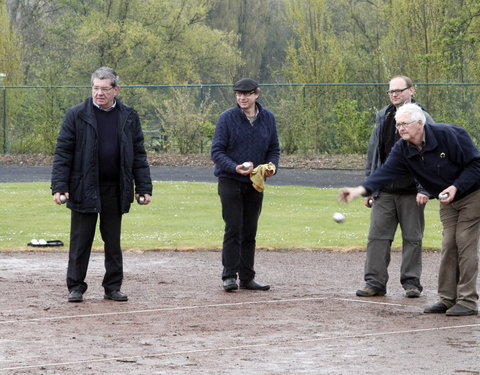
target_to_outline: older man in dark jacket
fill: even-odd
[[[98,216],[100,216],[100,231],[104,242],[106,271],[102,285],[105,291],[104,298],[116,301],[128,301],[127,295],[120,291],[123,278],[123,262],[120,242],[122,214],[128,212],[135,196],[140,204],[147,204],[151,201],[152,185],[143,140],[143,136],[138,115],[134,109],[123,104],[116,96],[120,89],[118,85],[118,76],[111,68],[103,67],[96,70],[92,75],[92,96],[81,103],[67,110],[57,141],[52,173],[52,191],[56,205],[67,202],[67,207],[71,209],[71,225],[69,259],[67,274],[67,286],[69,290],[68,302],[81,302],[87,287],[85,279]]]
[[[359,196],[365,196],[391,182],[396,177],[410,172],[424,188],[440,200],[440,217],[443,227],[442,249],[438,279],[438,287],[439,301],[424,309],[425,313],[444,313],[448,316],[465,316],[478,314],[477,301],[478,249],[480,230],[480,153],[469,135],[462,127],[452,124],[425,124],[426,120],[425,115],[419,106],[409,103],[399,108],[395,116],[396,126],[402,139],[396,143],[385,163],[357,187],[342,189],[339,195],[340,200],[348,202]]]

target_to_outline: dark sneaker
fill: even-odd
[[[478,314],[478,310],[468,308],[462,305],[457,303],[452,307],[447,310],[446,313],[447,316],[463,316],[476,315]]]
[[[416,298],[420,297],[421,293],[419,289],[415,288],[409,288],[405,290],[405,293],[406,297],[411,298]]]
[[[386,292],[374,288],[368,287],[367,286],[362,289],[357,290],[356,292],[356,296],[363,297],[383,296],[387,293]]]

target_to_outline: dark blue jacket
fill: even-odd
[[[254,166],[271,162],[275,165],[278,171],[280,151],[274,115],[258,103],[257,104],[259,112],[257,117],[252,126],[241,108],[237,106],[226,111],[221,114],[217,121],[211,149],[211,158],[215,165],[214,175],[218,177],[225,177],[234,179],[243,182],[250,182],[249,176],[244,176],[237,173],[235,169],[237,165],[247,161],[253,162]]]
[[[383,138],[386,127],[395,125],[395,120],[396,108],[393,104],[389,104],[380,110],[376,116],[375,126],[371,134],[369,141],[367,156],[365,167],[366,177],[373,173],[378,168],[382,165],[382,150],[383,150],[385,141]],[[421,193],[427,195],[429,194],[421,185],[414,181],[413,177],[408,174],[402,176],[398,176],[388,184],[389,185],[382,188],[384,192],[397,194],[412,194]],[[415,103],[421,107],[426,118],[426,123],[432,124],[434,122],[430,115],[424,110],[422,106],[413,99],[410,102]],[[378,196],[379,192],[377,191],[372,194],[374,196]],[[386,162],[386,157],[383,158]]]
[[[82,103],[68,109],[65,115],[60,132],[58,136],[53,164],[51,185],[52,193],[59,192],[69,192],[69,198],[67,205],[70,209],[81,212],[101,212],[101,205],[99,191],[99,171],[97,127],[92,98],[88,98]],[[152,186],[149,167],[143,141],[143,136],[138,115],[134,109],[121,103],[120,99],[116,99],[119,112],[118,133],[120,148],[120,198],[121,210],[124,214],[129,211],[130,205],[133,201],[135,192],[141,194],[152,194]]]
[[[389,183],[397,175],[410,172],[425,189],[435,197],[446,188],[453,185],[458,189],[454,200],[460,199],[480,188],[480,153],[467,132],[462,127],[452,124],[424,124],[425,144],[421,151],[409,142],[401,139],[395,144],[384,165],[379,168],[366,179],[362,185],[366,188],[368,192],[374,191]]]

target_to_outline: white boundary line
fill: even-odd
[[[217,348],[201,349],[197,349],[159,353],[155,353],[143,355],[115,357],[96,359],[88,359],[79,361],[75,361],[51,363],[46,363],[34,365],[0,368],[0,371],[15,370],[22,370],[43,367],[52,367],[93,363],[117,361],[134,361],[140,359],[164,357],[189,354],[215,352],[218,351],[225,351],[249,349],[265,347],[271,346],[271,342],[264,343]],[[279,343],[284,346],[325,341],[337,339],[356,339],[383,336],[405,334],[446,330],[479,327],[480,324],[474,324],[450,326],[397,331],[357,334],[342,336],[340,335],[317,338],[297,340],[291,340],[283,342],[276,341],[277,346]]]
[[[31,323],[36,322],[60,320],[76,318],[84,318],[108,316],[118,315],[141,314],[157,312],[161,312],[198,309],[211,308],[216,308],[236,306],[242,306],[260,304],[272,304],[298,302],[328,300],[332,300],[380,305],[391,306],[396,306],[400,307],[407,306],[402,304],[372,301],[354,299],[329,297],[307,297],[305,298],[297,298],[287,299],[269,300],[251,301],[231,303],[200,305],[161,308],[155,309],[135,310],[114,312],[100,313],[85,314],[35,318],[16,320],[0,321],[0,325],[18,323]]]

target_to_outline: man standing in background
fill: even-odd
[[[120,244],[122,215],[128,212],[135,196],[140,204],[147,204],[151,201],[152,187],[149,166],[147,161],[142,130],[137,112],[132,108],[125,105],[116,97],[120,89],[118,76],[114,70],[108,67],[101,67],[91,75],[92,96],[81,103],[68,109],[58,136],[53,165],[51,186],[55,204],[62,204],[66,196],[67,207],[71,209],[71,224],[69,258],[67,274],[68,302],[81,302],[87,287],[85,280],[98,216],[100,217],[100,231],[104,244],[106,272],[102,283],[105,293],[103,298],[117,301],[128,301],[127,295],[120,291],[123,279],[123,260]]]
[[[356,291],[356,295],[362,297],[382,296],[386,293],[389,276],[388,268],[390,262],[391,246],[399,224],[402,231],[402,260],[400,273],[400,281],[407,297],[412,298],[419,297],[423,288],[420,282],[422,267],[422,242],[424,227],[424,208],[429,199],[428,194],[414,179],[409,173],[408,173],[397,177],[379,191],[375,191],[364,200],[366,206],[372,208],[370,229],[368,237],[367,252],[364,270],[365,287]],[[401,138],[395,126],[395,115],[398,107],[406,103],[414,102],[413,96],[415,92],[412,80],[405,76],[395,76],[390,80],[388,94],[391,103],[378,112],[376,118],[376,123],[370,138],[366,164],[366,173],[367,177],[384,164],[393,146]],[[425,112],[427,123],[433,123],[431,117]]]

